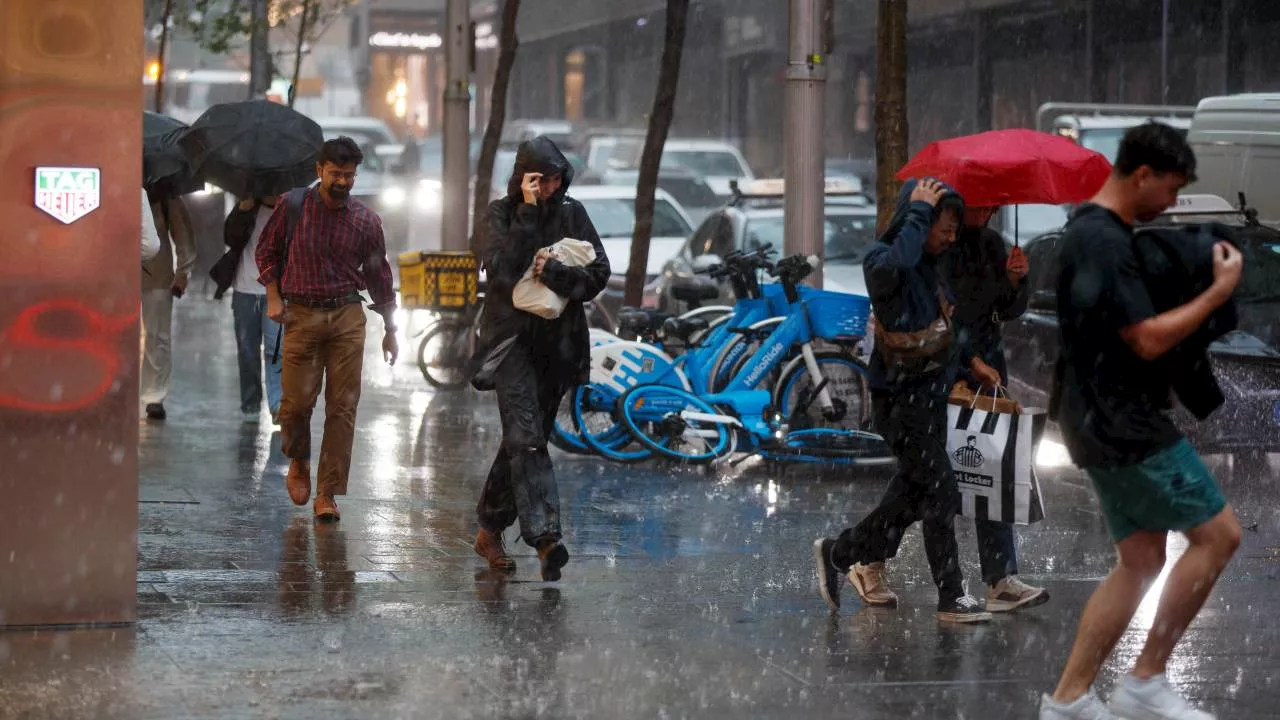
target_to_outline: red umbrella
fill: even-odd
[[[1085,201],[1097,192],[1111,172],[1111,165],[1104,156],[1060,136],[1024,129],[1008,129],[932,142],[897,173],[897,179],[935,177],[952,186],[971,207],[990,207],[1015,204],[1065,204]]]

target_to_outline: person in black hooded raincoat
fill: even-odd
[[[961,365],[968,366],[964,343],[957,339],[951,316],[955,302],[939,260],[954,241],[965,211],[962,198],[946,185],[929,178],[904,183],[893,220],[864,259],[863,270],[878,328],[868,371],[874,414],[874,429],[887,440],[899,466],[878,506],[855,527],[847,529],[837,538],[818,538],[812,546],[821,596],[834,611],[839,608],[840,577],[845,574],[866,606],[896,607],[898,598],[887,584],[884,561],[895,556],[906,529],[921,521],[926,554],[939,597],[937,615],[941,621],[964,623],[989,621],[991,617],[964,589],[953,522],[960,509],[960,496],[946,447],[947,395]]]
[[[515,562],[505,553],[502,532],[519,519],[523,540],[538,551],[543,580],[558,580],[569,555],[562,543],[558,492],[547,444],[562,397],[570,388],[586,382],[590,364],[587,317],[582,306],[604,289],[611,272],[606,252],[582,204],[566,196],[575,171],[552,141],[542,135],[520,144],[506,196],[492,203],[483,222],[487,237],[484,258],[487,286],[473,386],[497,392],[503,439],[490,470],[477,507],[479,529],[474,548],[496,570],[515,571]],[[540,282],[569,301],[561,316],[549,320],[513,307],[513,288],[531,266]],[[544,250],[565,237],[592,243],[596,259],[585,267],[570,267],[559,262]]]

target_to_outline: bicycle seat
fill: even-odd
[[[672,297],[680,301],[688,303],[699,303],[703,301],[717,299],[720,294],[720,288],[713,282],[707,281],[696,278],[690,279],[680,278],[672,282],[671,293]]]
[[[703,317],[684,318],[674,317],[666,320],[662,325],[663,335],[669,339],[677,339],[687,344],[691,336],[708,328],[709,324]]]
[[[662,326],[665,321],[671,317],[669,314],[650,309],[634,308],[625,308],[619,313],[618,320],[619,334],[624,335],[632,335],[644,337],[649,336]]]

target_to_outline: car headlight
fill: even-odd
[[[194,192],[193,194],[202,196],[222,194],[224,191],[220,187],[207,183],[206,182],[203,188]]]
[[[407,195],[404,189],[398,186],[392,186],[383,190],[381,196],[382,203],[388,208],[395,209],[403,206],[407,199]]]
[[[419,182],[415,194],[415,205],[418,210],[433,210],[440,207],[442,199],[442,183],[436,180],[424,179]]]

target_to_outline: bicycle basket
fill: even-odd
[[[813,335],[818,338],[830,340],[864,337],[871,308],[870,299],[864,296],[828,291],[812,291],[803,301],[808,313]]]

